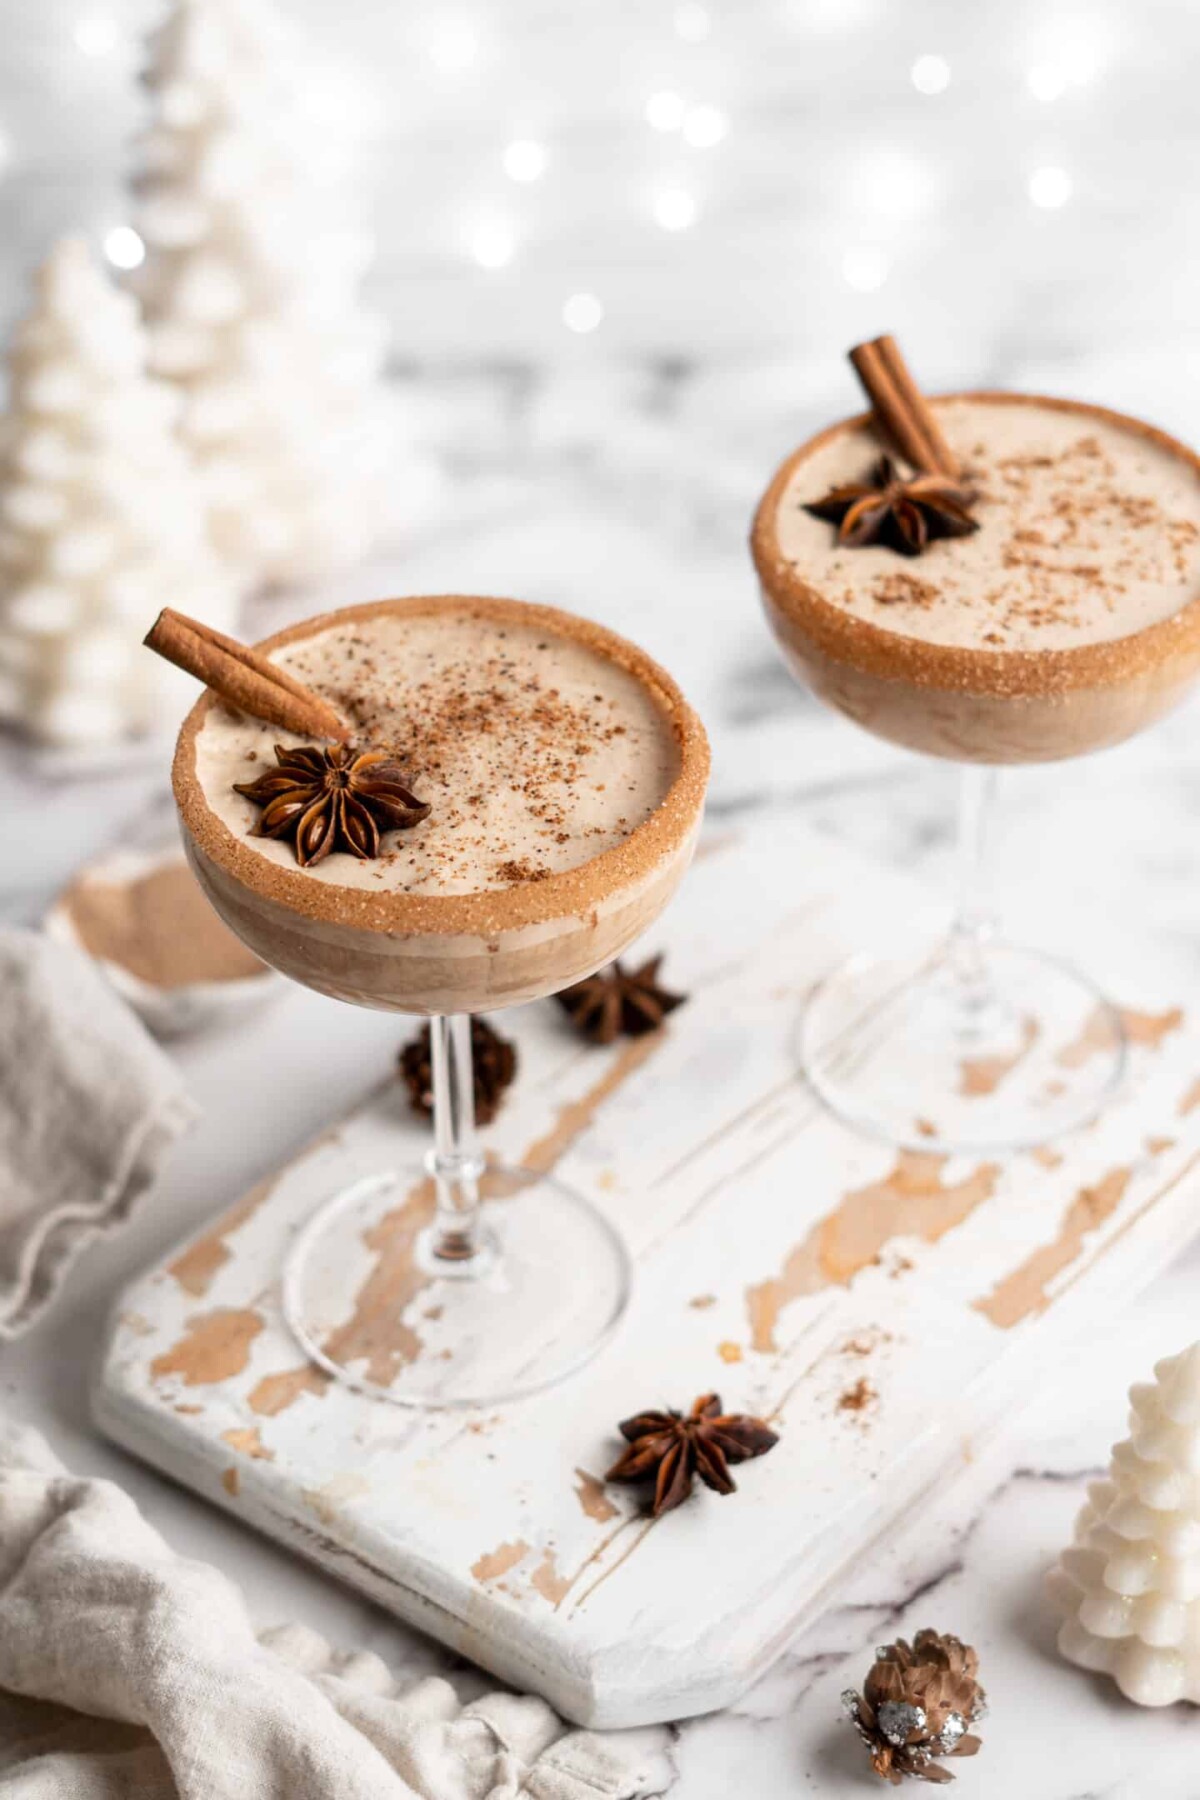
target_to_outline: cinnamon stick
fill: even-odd
[[[852,348],[849,356],[881,425],[905,459],[921,472],[942,474],[957,481],[961,469],[939,426],[931,407],[916,385],[896,343],[889,334]]]
[[[349,727],[329,704],[260,653],[205,624],[164,608],[144,640],[145,645],[205,684],[230,707],[302,735],[345,742],[350,736]]]

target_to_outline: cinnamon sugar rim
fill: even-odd
[[[174,794],[184,826],[198,849],[240,884],[296,913],[337,924],[395,934],[491,934],[583,913],[639,881],[685,845],[701,814],[711,758],[703,725],[672,678],[638,646],[597,624],[551,607],[483,596],[436,595],[374,601],[325,613],[267,637],[254,647],[267,653],[335,626],[383,615],[463,615],[543,629],[581,644],[628,672],[650,694],[675,733],[681,766],[661,803],[624,841],[573,867],[514,887],[452,895],[375,893],[314,880],[298,868],[281,867],[256,854],[211,808],[196,773],[196,739],[217,696],[207,691],[192,708],[180,730],[172,771]]]
[[[1200,653],[1200,594],[1184,604],[1178,612],[1126,636],[1078,646],[1037,651],[943,645],[905,635],[840,610],[800,576],[780,551],[778,517],[783,496],[797,468],[838,434],[873,425],[873,414],[864,413],[837,422],[808,440],[780,466],[757,509],[751,535],[752,554],[765,595],[782,616],[824,654],[868,674],[924,687],[1002,696],[1034,695],[1121,684],[1132,676],[1158,668],[1177,652]],[[1033,405],[1094,419],[1141,437],[1185,463],[1200,479],[1200,457],[1183,443],[1143,421],[1095,404],[1039,395],[991,390],[968,390],[933,397],[934,406],[960,401],[1007,405]]]

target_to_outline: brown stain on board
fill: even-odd
[[[284,1171],[265,1178],[256,1184],[205,1233],[184,1249],[168,1266],[168,1272],[183,1290],[192,1297],[201,1298],[206,1295],[217,1272],[233,1257],[226,1240],[248,1222],[265,1202],[283,1178]]]
[[[300,1155],[282,1169],[274,1171],[255,1184],[202,1235],[185,1248],[166,1268],[184,1291],[194,1298],[204,1298],[215,1276],[233,1255],[226,1241],[250,1221],[291,1171],[327,1143],[335,1142],[341,1135],[343,1124],[339,1121],[320,1132],[310,1140]]]
[[[596,1082],[577,1100],[562,1105],[550,1130],[528,1146],[519,1159],[520,1166],[543,1174],[551,1172],[565,1153],[590,1125],[601,1105],[653,1056],[666,1040],[663,1032],[654,1032],[626,1043]]]
[[[424,1178],[365,1235],[364,1240],[375,1261],[358,1292],[351,1316],[326,1337],[323,1348],[336,1361],[362,1365],[367,1379],[380,1386],[388,1387],[404,1367],[421,1356],[422,1337],[401,1315],[434,1278],[416,1263],[417,1238],[435,1216],[436,1192],[432,1179]],[[520,1167],[548,1174],[591,1123],[599,1107],[653,1055],[665,1039],[659,1032],[626,1043],[582,1097],[562,1104],[549,1131],[529,1144],[518,1159]],[[503,1176],[488,1174],[480,1184],[484,1202],[508,1192]]]
[[[995,1287],[991,1294],[972,1305],[1000,1329],[1010,1330],[1030,1315],[1044,1311],[1050,1302],[1049,1288],[1054,1279],[1081,1254],[1087,1236],[1112,1216],[1127,1190],[1132,1171],[1125,1166],[1109,1171],[1093,1185],[1080,1189],[1069,1206],[1055,1238],[1034,1252]]]
[[[474,1579],[481,1584],[497,1581],[509,1572],[529,1554],[530,1546],[523,1540],[501,1543],[495,1550],[482,1554],[472,1566],[470,1571]]]
[[[1180,1101],[1177,1109],[1179,1118],[1186,1117],[1200,1105],[1200,1078],[1197,1078],[1190,1086]]]
[[[899,1152],[893,1169],[883,1178],[846,1193],[840,1205],[818,1223],[788,1255],[781,1274],[749,1288],[745,1296],[753,1349],[762,1354],[777,1350],[776,1330],[780,1314],[789,1303],[832,1286],[849,1286],[857,1274],[876,1262],[892,1239],[910,1237],[932,1244],[961,1224],[994,1193],[1001,1169],[994,1163],[981,1164],[957,1182],[946,1183],[943,1178],[947,1155],[909,1150]]]
[[[222,1471],[221,1482],[226,1492],[232,1497],[237,1497],[240,1492],[240,1475],[236,1466],[231,1466]]]
[[[435,1215],[436,1191],[432,1177],[419,1180],[400,1204],[388,1211],[362,1238],[374,1257],[373,1267],[357,1293],[351,1317],[327,1336],[323,1348],[338,1363],[362,1363],[366,1378],[379,1386],[389,1386],[404,1365],[417,1359],[423,1346],[419,1333],[400,1316],[418,1294],[430,1284],[432,1277],[416,1265],[417,1239]]]
[[[264,1328],[264,1321],[256,1310],[223,1308],[191,1317],[183,1338],[151,1361],[150,1374],[156,1381],[172,1375],[179,1375],[188,1387],[220,1383],[242,1373],[248,1365],[252,1345]]]
[[[640,1547],[651,1531],[656,1529],[662,1521],[633,1515],[616,1528],[605,1543],[587,1559],[576,1579],[580,1578],[623,1533],[632,1532],[631,1540],[620,1554],[616,1556],[576,1598],[572,1608],[572,1613],[577,1613],[603,1584],[612,1578]]]
[[[319,1397],[324,1394],[331,1382],[331,1377],[314,1364],[305,1364],[295,1368],[263,1376],[249,1394],[247,1403],[252,1411],[262,1416],[273,1417],[287,1409],[305,1393]]]
[[[222,1439],[229,1447],[253,1460],[274,1461],[274,1452],[263,1445],[259,1428],[255,1426],[251,1427],[229,1429],[221,1434]]]
[[[1177,1005],[1158,1014],[1120,1008],[1120,1016],[1127,1036],[1132,1044],[1156,1050],[1167,1035],[1181,1028],[1185,1019],[1184,1010]]]
[[[618,1510],[609,1497],[601,1479],[581,1468],[576,1468],[577,1483],[575,1493],[584,1514],[595,1522],[605,1523],[617,1516]]]
[[[553,1606],[557,1607],[565,1597],[571,1586],[571,1579],[558,1574],[555,1552],[547,1547],[538,1568],[531,1575],[531,1587]]]
[[[1156,1013],[1127,1009],[1117,1009],[1128,1041],[1133,1045],[1155,1050],[1167,1035],[1181,1027],[1185,1016],[1182,1008],[1175,1006]],[[1061,1067],[1079,1068],[1094,1055],[1103,1053],[1111,1049],[1113,1041],[1108,1009],[1098,1005],[1089,1016],[1077,1038],[1063,1048],[1055,1059]]]
[[[356,1472],[348,1472],[336,1476],[319,1487],[301,1490],[301,1501],[329,1528],[338,1523],[347,1504],[370,1493],[370,1484],[364,1476]]]
[[[1035,1017],[1028,1015],[1022,1019],[1020,1045],[1008,1055],[994,1055],[963,1059],[960,1064],[960,1095],[972,1098],[990,1096],[1030,1052],[1040,1036],[1040,1027]]]

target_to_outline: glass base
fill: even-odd
[[[474,1257],[440,1260],[434,1252],[435,1181],[419,1168],[366,1177],[334,1196],[301,1228],[285,1264],[282,1288],[283,1316],[310,1358],[328,1375],[359,1391],[404,1408],[487,1407],[521,1398],[553,1385],[584,1365],[610,1337],[627,1305],[631,1287],[630,1256],[620,1235],[589,1202],[553,1177],[495,1165],[480,1180],[482,1231]]]
[[[827,977],[813,993],[802,1017],[798,1047],[805,1076],[830,1109],[853,1126],[902,1148],[935,1152],[1004,1152],[1035,1147],[1091,1120],[1120,1085],[1126,1064],[1126,1037],[1119,1015],[1093,983],[1069,965],[1043,953],[995,943],[978,947],[926,940],[885,955],[855,955]]]

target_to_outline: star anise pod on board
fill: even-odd
[[[804,506],[811,515],[838,524],[837,542],[850,548],[881,544],[908,556],[918,556],[934,539],[968,536],[980,528],[969,512],[970,494],[947,475],[919,473],[907,478],[900,476],[890,458],[884,454],[873,467],[865,481],[836,486],[821,499]]]
[[[951,1782],[955,1776],[937,1759],[972,1756],[981,1748],[981,1740],[967,1729],[986,1714],[986,1696],[978,1681],[978,1658],[975,1651],[955,1637],[926,1628],[917,1633],[911,1645],[903,1639],[878,1649],[861,1696],[851,1688],[842,1693],[842,1705],[871,1754],[871,1768],[894,1786],[907,1776],[933,1783]]]
[[[667,990],[657,980],[663,958],[661,954],[650,959],[634,970],[626,971],[619,960],[554,996],[584,1036],[601,1045],[611,1044],[619,1035],[640,1036],[657,1029],[671,1012],[684,1003],[687,997]]]
[[[766,1454],[778,1441],[778,1436],[764,1421],[748,1415],[722,1413],[719,1395],[700,1395],[686,1416],[674,1410],[645,1412],[620,1422],[619,1429],[629,1446],[605,1476],[606,1481],[633,1483],[654,1481],[651,1511],[655,1519],[678,1506],[691,1494],[695,1477],[722,1496],[737,1490],[728,1466]]]
[[[333,851],[343,850],[362,860],[379,856],[381,831],[411,829],[430,813],[429,805],[421,802],[409,791],[407,773],[387,751],[335,744],[326,748],[275,746],[276,767],[249,783],[234,783],[234,790],[263,808],[254,836],[293,839],[296,860],[303,868],[317,864]]]
[[[515,1078],[518,1064],[516,1047],[481,1017],[472,1015],[470,1024],[475,1122],[481,1125],[490,1124],[496,1115],[505,1091]],[[433,1099],[430,1025],[425,1024],[403,1048],[398,1058],[402,1077],[409,1089],[414,1108],[424,1114],[432,1114]]]

